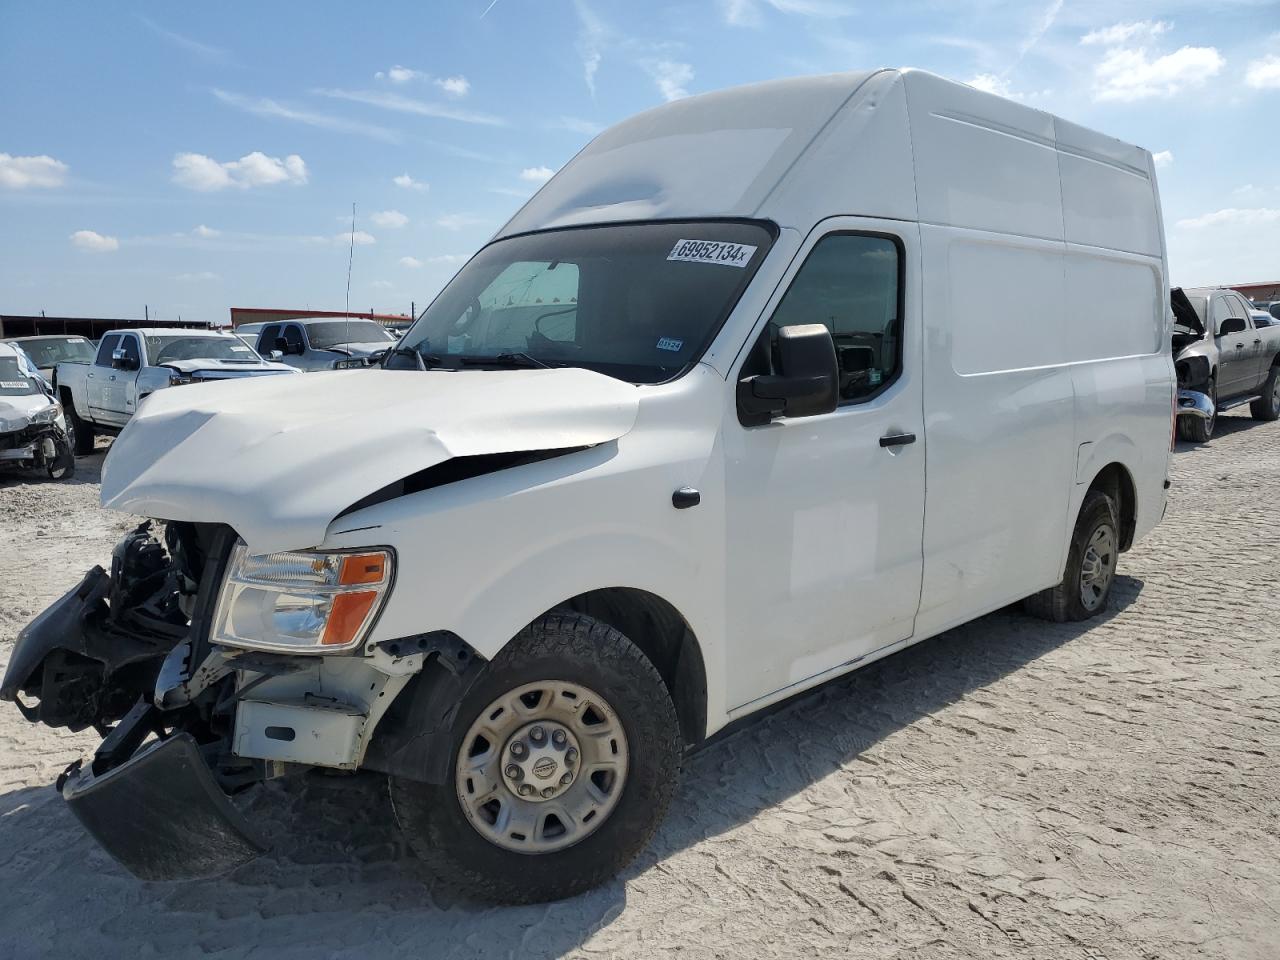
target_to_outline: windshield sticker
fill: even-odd
[[[675,352],[679,352],[683,347],[683,340],[669,337],[662,337],[657,341],[656,348],[660,350]]]
[[[230,348],[232,352],[249,352],[249,348],[246,346],[234,346],[233,344]]]
[[[25,389],[29,386],[26,381],[0,381],[0,389]]]
[[[676,243],[666,259],[670,261],[717,264],[739,268],[745,267],[757,249],[755,245],[729,243],[713,241],[680,239]]]

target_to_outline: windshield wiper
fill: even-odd
[[[508,352],[492,356],[466,355],[458,357],[460,364],[467,366],[492,366],[516,368],[552,368],[553,364],[532,356],[524,352]]]

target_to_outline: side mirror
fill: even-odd
[[[112,354],[112,368],[122,370],[131,370],[136,369],[136,363],[132,358],[128,357],[123,349],[115,349]]]
[[[1244,332],[1246,329],[1246,323],[1244,319],[1239,317],[1229,317],[1222,322],[1219,331],[1219,336],[1229,335]]]
[[[813,416],[834,411],[838,403],[839,374],[834,343],[829,330],[821,324],[783,326],[778,332],[776,345],[779,374],[748,376],[739,381],[737,389],[739,420],[745,426],[761,425],[778,416],[797,417]]]
[[[270,360],[277,361],[282,360],[283,354],[280,350],[276,349],[277,350],[271,350],[268,355]]]

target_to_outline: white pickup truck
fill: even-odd
[[[299,372],[291,366],[265,360],[233,334],[207,330],[170,328],[113,331],[104,336],[92,362],[58,362],[53,380],[58,396],[72,425],[77,455],[92,454],[96,433],[116,434],[130,419],[139,405],[150,393],[174,385]]]

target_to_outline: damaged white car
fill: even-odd
[[[1151,154],[1035,110],[919,71],[883,71],[781,81],[680,100],[606,130],[550,181],[453,279],[377,368],[159,390],[124,425],[103,467],[102,505],[151,520],[20,634],[0,691],[31,720],[105,735],[95,755],[64,774],[61,795],[100,844],[141,878],[209,876],[255,856],[267,842],[232,799],[258,781],[308,767],[384,772],[407,843],[445,885],[489,900],[524,902],[569,896],[607,880],[646,846],[672,799],[683,752],[760,709],[1014,601],[1055,622],[1105,615],[1120,555],[1159,521],[1165,508],[1174,398],[1164,241]]]
[[[74,476],[74,439],[68,435],[68,426],[61,407],[51,394],[51,388],[21,349],[8,343],[0,342],[0,469],[15,468],[44,472],[50,479],[64,480]]]

